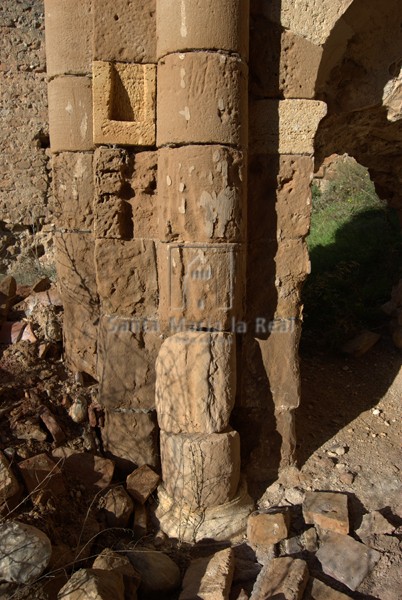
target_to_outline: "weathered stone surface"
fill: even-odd
[[[115,317],[103,316],[100,322],[98,341],[97,372],[100,386],[99,393],[99,401],[101,405],[111,409],[153,409],[155,405],[155,363],[161,343],[159,332],[146,332],[146,322],[132,320]],[[151,322],[150,327],[157,323]]]
[[[184,577],[182,585],[182,591],[178,600],[192,600],[195,598],[202,600],[228,600],[234,573],[234,554],[232,548],[227,548],[210,556],[193,560],[187,570]]]
[[[157,379],[156,384],[156,404],[159,426],[163,431],[173,433],[219,433],[228,426],[230,414],[234,404],[236,389],[236,366],[235,335],[228,333],[185,332],[176,334],[166,339],[160,350],[156,364]]]
[[[95,237],[142,238],[155,239],[159,237],[157,233],[158,228],[157,197],[157,152],[133,152],[121,149],[99,148],[95,152],[94,158],[96,177],[96,212]]]
[[[300,98],[306,99],[315,97],[315,83],[322,56],[323,49],[295,33],[270,22],[261,15],[256,15],[252,21],[252,34],[250,38],[250,89],[254,97],[265,98],[269,97]]]
[[[216,53],[194,52],[166,56],[158,64],[158,82],[157,109],[158,117],[157,146],[172,143],[209,143],[246,145],[247,124],[247,95],[246,88],[247,70],[245,64],[237,58]]]
[[[232,325],[232,320],[240,320],[243,314],[244,288],[244,254],[242,246],[238,244],[160,244],[158,248],[158,274],[160,287],[159,310],[161,324],[173,333],[179,331],[204,328],[216,330],[229,329]]]
[[[66,447],[62,447],[53,451],[54,458],[62,459],[59,465],[62,471],[68,475],[84,484],[88,490],[96,491],[107,488],[110,484],[114,473],[114,465],[112,461],[88,452],[76,452]]]
[[[161,239],[197,242],[216,240],[235,241],[244,240],[245,218],[245,195],[246,177],[243,153],[233,149],[216,145],[214,146],[188,146],[181,148],[160,148],[158,164],[160,204],[159,235]]]
[[[130,63],[139,63],[156,62],[156,18],[155,14],[156,0],[146,0],[140,3],[133,3],[128,0],[116,0],[113,5],[113,10],[110,10],[109,0],[96,0],[94,7],[94,60],[119,61]]]
[[[306,561],[289,557],[284,557],[271,560],[265,565],[261,571],[254,586],[250,600],[267,600],[276,598],[286,600],[301,600],[308,580],[309,575]]]
[[[292,99],[278,101],[278,100],[258,100],[250,103],[250,153],[255,154],[296,154],[314,154],[314,139],[319,123],[326,113],[326,103],[314,100]]]
[[[183,503],[190,505],[192,509],[210,507],[228,502],[234,498],[239,484],[240,472],[240,440],[237,432],[214,434],[193,434],[189,435],[181,434],[167,434],[161,430],[161,457],[163,481],[167,492],[175,499],[178,504]]]
[[[374,535],[383,534],[390,534],[394,533],[395,527],[378,511],[373,511],[363,516],[361,526],[356,530],[356,534],[365,544],[367,539]]]
[[[157,313],[158,287],[155,248],[154,242],[150,240],[132,240],[127,242],[119,240],[109,239],[105,240],[96,240],[95,249],[96,277],[101,304],[103,312],[109,314],[117,314],[127,317],[133,316],[138,317],[155,317]]]
[[[8,461],[2,452],[0,452],[0,505],[1,505],[14,495],[17,494],[20,489],[20,485],[13,472]]]
[[[120,553],[115,552],[109,548],[105,548],[97,557],[94,562],[92,568],[111,572],[122,575],[124,584],[125,596],[125,600],[136,600],[137,596],[136,593],[140,583],[141,577],[131,564],[128,558]]]
[[[274,3],[267,3],[261,0],[258,0],[253,11],[258,14],[263,14],[273,21],[305,38],[310,40],[318,45],[325,42],[337,20],[342,16],[353,0],[341,0],[335,4],[329,0],[302,0],[297,5],[291,0],[282,0],[281,4]]]
[[[89,234],[69,233],[58,233],[56,237],[56,250],[58,281],[64,307],[64,325],[63,329],[64,341],[67,363],[72,370],[85,372],[96,377],[96,368],[95,361],[97,337],[97,324],[99,316],[99,302],[96,288],[94,262],[94,240]]]
[[[92,0],[75,0],[67,3],[63,0],[45,0],[46,53],[46,64],[48,76],[68,74],[86,74],[91,72],[92,48]]]
[[[111,455],[118,465],[124,469],[132,470],[133,465],[140,465],[147,464],[153,467],[157,468],[159,462],[157,450],[157,428],[155,415],[152,413],[147,413],[128,411],[116,412],[118,411],[107,410],[105,417],[105,425],[102,431],[102,438],[105,451]]]
[[[175,562],[170,557],[163,553],[149,550],[145,549],[131,549],[127,555],[134,568],[140,573],[142,578],[140,587],[140,591],[145,594],[159,594],[171,592],[179,587],[181,578],[179,569]]]
[[[139,504],[135,502],[134,513],[134,519],[133,528],[134,534],[137,538],[141,538],[147,535],[148,531],[148,513],[146,505]]]
[[[11,304],[11,299],[15,296],[16,292],[16,280],[11,276],[6,276],[1,279],[0,284],[0,324],[7,318],[8,314]]]
[[[159,475],[152,470],[148,465],[144,465],[133,471],[127,478],[126,483],[128,493],[133,497],[135,501],[141,504],[144,504],[151,494],[156,488],[160,480]]]
[[[303,515],[304,519],[307,524],[313,524],[323,529],[332,531],[345,535],[349,533],[349,522],[347,496],[346,494],[329,492],[306,492],[305,498],[303,504]]]
[[[155,142],[155,105],[156,83],[156,66],[149,64],[145,65],[97,61],[93,61],[93,96],[94,140],[96,144],[113,144],[139,146],[153,146]]]
[[[156,513],[161,529],[170,537],[179,539],[189,543],[195,543],[205,539],[214,539],[218,541],[224,541],[231,540],[236,541],[243,540],[247,525],[247,519],[255,504],[248,494],[246,484],[242,482],[234,499],[224,504],[207,508],[196,509],[184,502],[179,503],[167,493],[163,486],[158,487],[158,506]]]
[[[98,569],[80,569],[74,573],[66,584],[62,587],[57,596],[58,600],[79,600],[86,598],[93,600],[109,600],[112,598],[115,600],[124,600],[124,586],[122,574],[111,571],[106,571]]]
[[[49,120],[50,141],[52,152],[91,150],[93,146],[92,119],[92,87],[91,80],[87,77],[79,77],[67,76],[54,78],[48,84]]]
[[[248,542],[252,545],[250,546],[273,545],[288,537],[290,522],[290,517],[288,512],[282,512],[262,513],[256,512],[251,514],[248,520],[247,531]]]
[[[28,584],[32,582],[41,575],[48,565],[50,560],[52,550],[50,540],[43,532],[36,528],[16,521],[7,521],[0,524],[0,579],[10,582],[24,584]]]
[[[173,52],[198,49],[223,50],[240,54],[246,59],[248,55],[248,24],[249,4],[248,0],[239,0],[235,2],[226,1],[218,4],[212,0],[208,0],[201,5],[195,0],[190,0],[183,6],[179,3],[172,3],[167,0],[158,1],[157,20],[157,29],[158,33],[157,46],[158,58]]]
[[[380,334],[366,330],[358,335],[354,338],[345,343],[342,347],[342,352],[353,355],[355,357],[361,356],[367,352],[380,340],[381,336]]]
[[[312,581],[311,590],[309,590],[311,600],[347,600],[351,597],[347,595],[332,588],[325,584],[321,581],[313,577]]]
[[[126,528],[128,525],[134,508],[133,501],[127,493],[122,485],[120,485],[110,489],[101,500],[100,505],[104,513],[107,526],[109,527]],[[95,568],[102,568],[100,567],[94,567]]]
[[[337,533],[330,532],[324,538],[316,555],[321,564],[323,571],[332,577],[343,583],[352,590],[356,589],[375,565],[381,557],[380,553],[352,539],[351,537]]]
[[[55,416],[48,407],[44,406],[40,408],[39,413],[40,418],[46,428],[50,433],[53,439],[56,444],[60,444],[64,442],[66,438],[66,436],[60,424]]]
[[[58,227],[65,229],[91,231],[93,223],[94,186],[93,181],[93,153],[70,153],[64,152],[53,157],[53,189],[55,197],[54,204],[54,213]]]
[[[59,496],[66,493],[66,489],[60,469],[56,462],[51,459],[45,454],[40,454],[27,459],[19,463],[18,467],[20,471],[27,489],[28,493],[37,492],[46,492],[55,496]]]

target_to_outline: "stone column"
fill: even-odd
[[[158,267],[159,271],[159,317],[166,339],[159,353],[156,366],[156,404],[161,436],[161,456],[163,484],[159,491],[159,507],[157,513],[162,529],[171,536],[191,542],[207,537],[224,539],[240,533],[251,506],[244,485],[240,485],[240,445],[238,433],[230,428],[229,419],[234,403],[236,389],[235,326],[243,316],[245,272],[247,110],[248,0],[225,0],[219,3],[208,0],[201,5],[197,0],[157,0],[158,103],[157,114],[159,229]]]
[[[59,284],[64,306],[64,339],[66,362],[72,370],[86,373],[92,376],[96,375],[97,324],[99,315],[99,307],[94,267],[93,202],[94,191],[93,168],[92,101],[92,0],[45,0],[46,49],[48,85],[50,143],[53,154],[53,188],[55,200],[56,232],[56,258]]]

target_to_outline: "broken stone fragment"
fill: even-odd
[[[140,538],[144,536],[148,533],[148,514],[147,510],[146,505],[142,504],[134,503],[134,517],[133,530],[136,537]]]
[[[160,476],[147,465],[143,465],[131,473],[127,478],[126,483],[128,492],[137,503],[144,504],[149,497],[156,488],[160,480]]]
[[[363,516],[361,525],[356,531],[356,533],[361,540],[365,543],[371,536],[381,534],[392,534],[395,529],[393,525],[378,511],[373,511]]]
[[[8,313],[10,309],[11,303],[12,298],[15,296],[17,287],[15,279],[11,275],[3,278],[0,282],[0,323],[7,318]]]
[[[90,598],[96,600],[124,600],[124,588],[123,577],[120,573],[107,571],[99,569],[80,569],[74,573],[67,583],[62,588],[59,592],[57,598],[59,600],[80,600],[84,598]]]
[[[332,588],[325,584],[321,581],[317,579],[313,578],[311,583],[310,596],[311,600],[349,600],[350,596],[347,595]]]
[[[74,451],[66,447],[62,447],[55,449],[52,453],[53,457],[63,459],[60,464],[60,468],[70,477],[82,482],[88,490],[98,491],[106,488],[110,485],[114,471],[114,463],[110,460],[93,454],[89,452],[82,453]]]
[[[228,548],[205,558],[200,558],[192,561],[185,574],[182,585],[182,591],[178,600],[192,600],[195,598],[202,600],[228,600],[234,573],[234,556],[232,548]]]
[[[43,453],[27,459],[19,463],[18,467],[24,480],[28,493],[37,492],[46,492],[51,495],[58,496],[65,494],[66,489],[61,471],[56,462]]]
[[[342,346],[342,352],[357,357],[364,355],[366,353],[380,340],[381,336],[377,333],[365,330],[351,340],[350,340]]]
[[[26,324],[25,322],[12,322],[6,321],[1,324],[0,329],[0,344],[16,344],[21,340]]]
[[[251,514],[248,520],[247,535],[249,541],[252,547],[257,546],[268,546],[279,542],[287,538],[289,530],[290,520],[289,511],[283,511],[281,512],[264,513],[256,512]]]
[[[43,406],[40,410],[39,415],[42,421],[51,434],[55,443],[58,444],[62,443],[66,438],[65,434],[58,422],[55,416],[47,407]]]
[[[7,459],[1,451],[0,454],[0,505],[1,505],[20,491],[20,485],[17,480],[13,472]]]
[[[128,526],[134,507],[133,501],[127,493],[123,486],[120,485],[109,490],[102,499],[99,506],[103,509],[107,526],[110,527],[126,528]]]
[[[349,536],[332,532],[328,532],[324,537],[321,545],[316,555],[321,564],[323,570],[326,574],[343,583],[353,591],[357,588],[372,569],[381,557],[380,553],[354,540]]]
[[[303,504],[303,515],[304,519],[307,524],[313,524],[325,530],[331,530],[345,535],[349,533],[349,522],[347,500],[347,494],[328,492],[307,492]]]
[[[140,584],[141,577],[131,564],[128,558],[120,553],[115,552],[109,548],[105,548],[98,556],[95,560],[92,568],[107,571],[111,571],[122,575],[125,589],[125,598],[132,600],[135,600],[137,590]]]
[[[301,600],[308,581],[309,574],[306,561],[301,560],[288,557],[274,559],[264,566],[259,575],[254,586],[250,600],[267,600],[271,599],[296,600]]]
[[[135,570],[141,574],[141,579],[140,591],[144,594],[159,594],[171,592],[179,587],[181,579],[179,569],[175,562],[168,556],[161,552],[149,550],[145,548],[141,549],[136,548],[127,551],[127,556]]]
[[[31,583],[41,575],[48,565],[50,561],[52,550],[51,543],[48,537],[40,530],[32,526],[15,521],[7,521],[0,524],[0,580],[22,584],[27,584]]]

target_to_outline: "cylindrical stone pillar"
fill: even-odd
[[[182,507],[189,525],[192,521],[187,515],[232,503],[238,491],[240,472],[240,447],[238,434],[229,428],[229,417],[234,404],[236,372],[234,324],[242,318],[244,301],[244,261],[246,226],[245,212],[247,135],[247,98],[248,0],[207,1],[202,4],[194,0],[157,0],[157,50],[158,62],[157,125],[160,245],[159,250],[159,316],[166,339],[161,348],[156,365],[156,405],[161,434],[161,460],[165,494]],[[191,527],[168,518],[161,507],[158,514],[162,528],[171,535],[192,541],[197,536]],[[214,537],[216,533],[212,522],[208,536]]]

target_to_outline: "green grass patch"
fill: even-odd
[[[392,286],[402,277],[402,237],[397,215],[378,198],[366,170],[357,163],[340,163],[336,177],[323,192],[313,186],[313,206],[310,235],[307,240],[310,254],[311,272],[304,287],[303,298],[305,309],[304,341],[331,348],[336,347],[363,328],[378,329],[386,320],[379,306],[389,299]]]

